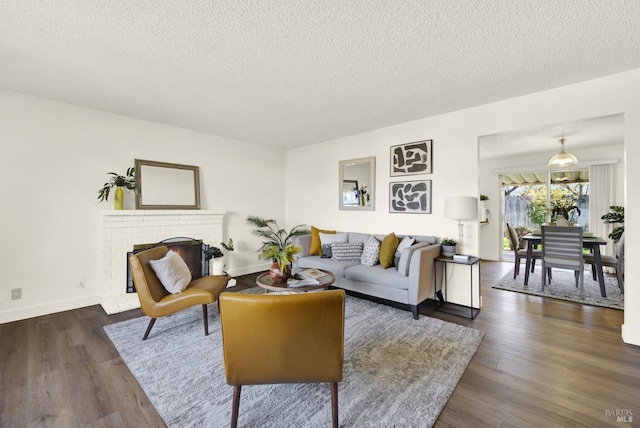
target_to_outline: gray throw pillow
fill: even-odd
[[[363,250],[363,243],[333,243],[332,246],[332,260],[341,261],[355,261],[360,262],[361,257]]]

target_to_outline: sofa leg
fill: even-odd
[[[419,316],[418,309],[417,305],[409,305],[414,319],[419,319]]]

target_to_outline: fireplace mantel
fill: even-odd
[[[100,212],[100,303],[107,314],[112,314],[140,307],[137,293],[126,293],[126,256],[135,244],[158,242],[171,237],[189,237],[213,244],[223,241],[223,226],[224,212],[205,210],[115,210]]]

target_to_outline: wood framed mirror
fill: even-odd
[[[136,181],[139,191],[136,195],[136,209],[200,209],[200,198],[199,167],[195,166],[135,159]]]
[[[375,157],[363,158],[339,161],[339,209],[344,210],[375,211]]]

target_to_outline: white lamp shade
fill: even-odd
[[[460,197],[445,197],[444,217],[447,218],[459,220],[467,220],[476,219],[478,211],[477,202],[477,198],[464,196]]]

